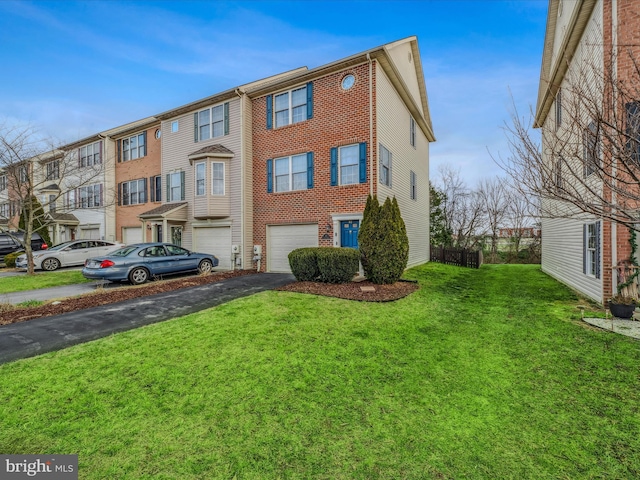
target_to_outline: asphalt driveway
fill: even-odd
[[[183,289],[78,311],[56,316],[42,318],[14,324],[0,326],[0,364],[65,348],[69,346],[93,340],[116,333],[175,318],[216,306],[229,301],[263,291],[278,288],[295,280],[292,274],[261,273],[230,278],[217,283]]]

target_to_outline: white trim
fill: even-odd
[[[194,193],[196,197],[206,196],[206,178],[207,174],[206,173],[207,169],[206,166],[206,162],[199,162],[195,164],[194,181]],[[199,182],[198,173],[198,168],[201,164],[204,167],[202,180],[203,186],[202,193],[198,193],[198,180]]]
[[[226,162],[222,161],[217,162],[214,161],[210,162],[211,168],[211,196],[224,196],[226,193]],[[214,171],[213,164],[222,164],[223,168],[222,184],[223,186],[223,193],[214,193]]]
[[[355,220],[359,221],[359,225],[361,226],[363,217],[363,213],[361,212],[359,213],[335,214],[331,214],[332,219],[333,223],[334,241],[334,247],[340,247],[341,241],[341,231],[340,222],[345,221],[351,221]]]

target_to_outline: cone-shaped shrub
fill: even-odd
[[[38,232],[46,244],[51,248],[52,244],[46,222],[45,221],[45,213],[41,204],[35,196],[31,196],[31,202],[26,204],[26,209],[33,208],[34,211],[33,216],[32,232]],[[23,211],[19,218],[19,224],[18,228],[23,231],[26,230],[26,225]]]
[[[409,246],[405,225],[396,199],[386,199],[384,205],[380,207],[376,197],[369,197],[367,202],[359,235],[359,247],[361,254],[361,260],[366,277],[371,281],[378,284],[388,284],[397,282],[407,266]]]

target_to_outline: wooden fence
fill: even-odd
[[[479,268],[483,262],[482,251],[475,251],[459,248],[435,246],[431,245],[430,250],[430,260],[441,263],[472,268]]]

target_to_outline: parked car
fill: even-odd
[[[34,268],[49,271],[53,271],[64,266],[76,266],[83,265],[88,258],[101,255],[106,255],[124,246],[124,244],[104,241],[100,240],[92,240],[83,239],[64,242],[42,251],[34,252],[33,256]],[[27,269],[27,263],[26,254],[21,254],[16,260],[16,268],[21,269]]]
[[[127,281],[135,285],[144,283],[153,277],[191,271],[198,271],[202,273],[210,272],[219,262],[218,258],[211,254],[197,253],[172,244],[156,242],[128,245],[107,255],[88,259],[85,263],[82,273],[85,278],[107,280],[112,282]]]
[[[19,251],[24,249],[21,243],[23,241],[25,232],[21,231],[15,232],[6,232],[0,233],[0,256],[3,257],[8,254]],[[31,247],[33,251],[42,250],[47,249],[47,245],[39,233],[33,233],[31,239]]]

